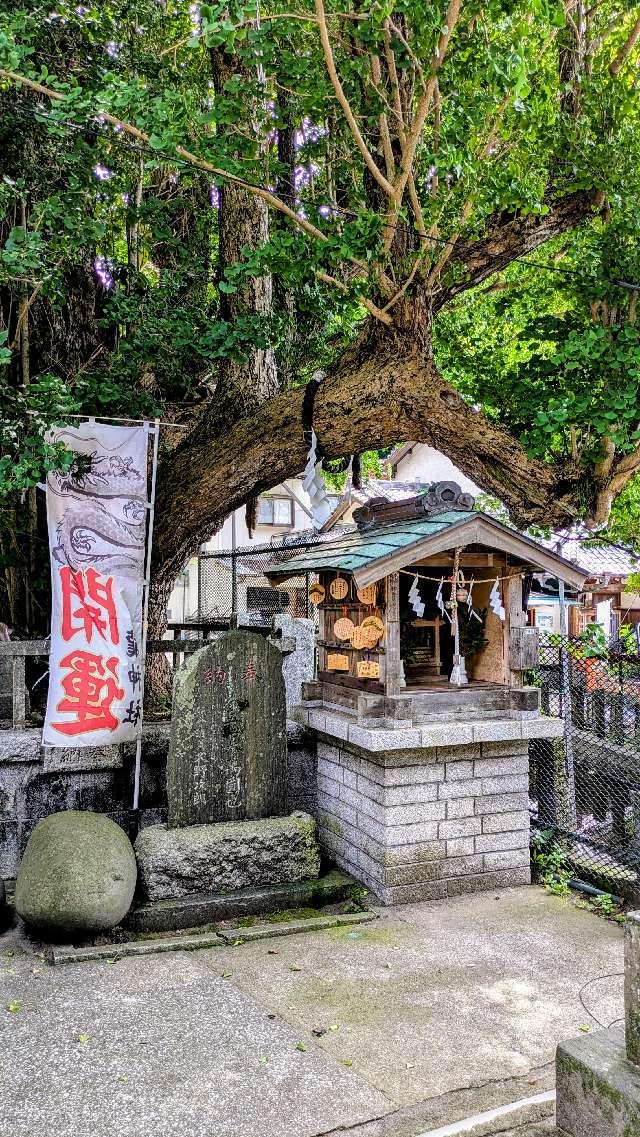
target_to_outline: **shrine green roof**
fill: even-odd
[[[473,544],[491,550],[503,551],[518,558],[524,563],[543,570],[577,587],[582,587],[586,574],[575,565],[487,515],[473,511],[451,510],[438,515],[398,521],[362,531],[354,530],[342,534],[336,538],[307,548],[304,553],[290,557],[282,550],[279,557],[275,552],[272,567],[266,570],[266,575],[276,581],[295,575],[331,570],[354,574],[358,586],[375,581],[410,564],[414,559]]]
[[[302,555],[285,559],[271,570],[275,574],[289,575],[330,569],[352,572],[371,564],[455,525],[469,520],[470,514],[466,511],[451,511],[434,517],[399,521],[364,532],[356,531],[345,534],[335,540],[308,548]]]

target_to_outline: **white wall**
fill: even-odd
[[[312,526],[311,518],[310,500],[299,478],[292,478],[261,496],[269,496],[284,497],[290,492],[293,496],[294,514],[294,527],[257,524],[251,538],[246,525],[246,512],[244,506],[235,511],[235,547],[269,543],[273,538],[308,529]],[[233,545],[233,524],[231,514],[225,521],[223,527],[203,546],[207,552],[231,549]],[[299,498],[300,504],[294,499]]]
[[[426,444],[416,444],[410,452],[397,465],[394,478],[399,481],[433,482],[440,481],[454,481],[458,483],[463,491],[475,494],[481,492],[479,487],[463,474],[448,457]]]
[[[292,497],[294,526],[257,524],[251,537],[247,531],[245,507],[235,510],[235,536],[232,515],[228,517],[219,531],[202,545],[205,552],[227,551],[234,547],[268,544],[274,539],[307,529],[312,527],[310,501],[300,478],[292,478],[261,496]],[[170,622],[181,622],[198,612],[198,561],[195,556],[189,562],[184,572],[176,582],[172,591],[168,606]],[[240,610],[246,607],[246,586],[270,587],[265,577],[238,581],[238,606]],[[210,606],[212,602],[211,596],[203,596],[203,604]]]

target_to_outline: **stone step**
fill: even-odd
[[[499,1134],[503,1137],[549,1137],[558,1131],[555,1128],[554,1091],[548,1092],[504,1106],[498,1106],[462,1120],[416,1134],[416,1137],[492,1137]]]

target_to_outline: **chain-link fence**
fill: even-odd
[[[189,622],[198,625],[225,625],[233,615],[242,624],[269,626],[274,615],[284,612],[296,618],[314,616],[315,610],[308,600],[310,573],[291,578],[277,588],[272,587],[266,575],[268,570],[327,540],[331,535],[309,538],[308,533],[304,538],[290,537],[277,544],[247,546],[229,550],[201,553],[198,560],[197,593],[197,609],[190,614]]]
[[[533,740],[530,745],[532,823],[539,830],[550,830],[560,838],[570,867],[575,875],[617,894],[635,898],[640,897],[640,656],[636,639],[608,642],[594,627],[581,637],[572,638],[553,634],[541,637],[540,664],[528,679],[540,688],[543,713],[564,718],[564,732],[561,738]]]

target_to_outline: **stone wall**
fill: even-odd
[[[133,840],[140,829],[166,819],[166,766],[168,750],[169,722],[147,724],[144,729],[140,789],[140,813],[137,817],[132,811],[135,745],[80,749],[41,747],[41,729],[0,730],[0,878],[14,877],[27,840],[37,821],[54,812],[71,809],[91,810],[109,815],[125,828]],[[315,750],[298,725],[290,723],[287,729],[288,760],[286,813],[299,809],[315,814]]]
[[[333,859],[363,882],[387,904],[439,898],[460,893],[530,882],[528,788],[528,745],[526,741],[493,741],[404,752],[368,752],[344,740],[318,741],[318,815],[320,840]]]
[[[109,815],[133,836],[140,827],[158,821],[166,811],[166,760],[168,744],[168,724],[150,724],[144,728],[140,794],[141,814],[136,818],[132,810],[135,752],[135,744],[97,748],[55,748],[41,746],[42,729],[0,730],[0,877],[14,877],[28,837],[38,820],[54,812],[71,809],[90,810]]]

